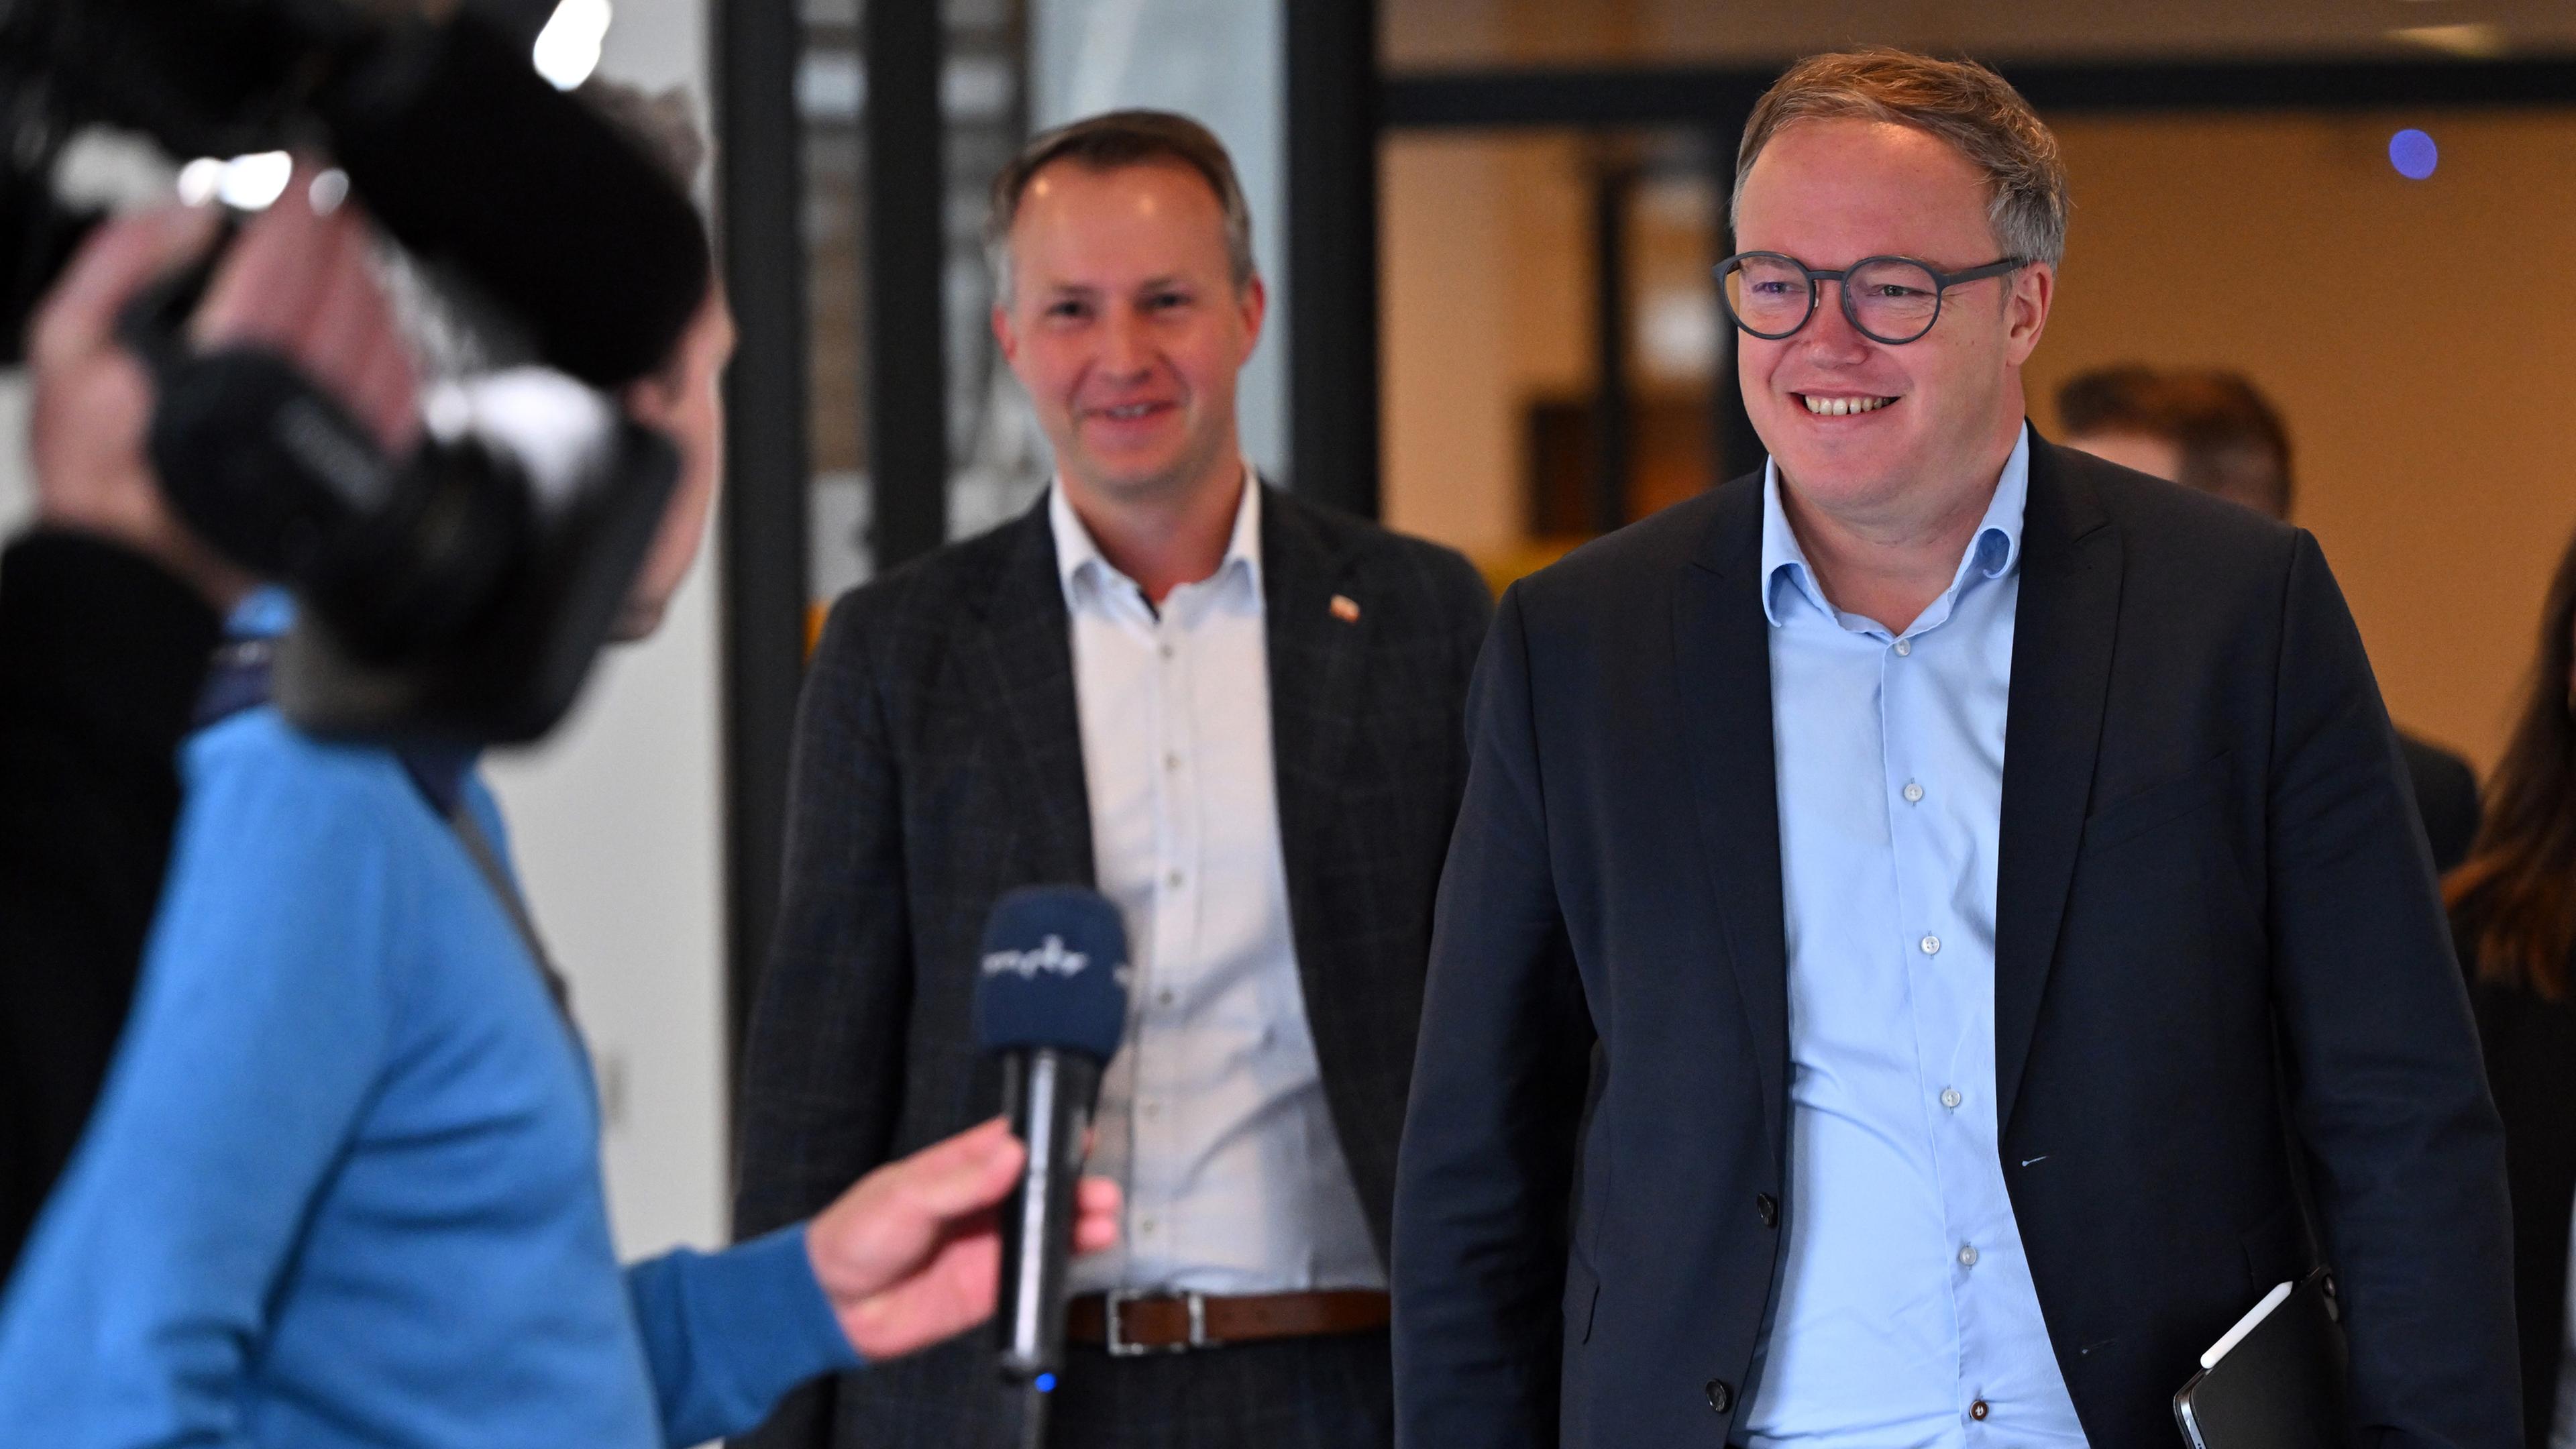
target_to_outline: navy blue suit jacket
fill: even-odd
[[[2168,1402],[2206,1348],[2268,1288],[2321,1253],[2337,1270],[2351,1343],[2357,1443],[2509,1449],[2520,1441],[2501,1140],[2420,826],[2360,639],[2315,543],[2304,531],[2042,442],[2033,451],[2006,735],[1994,990],[2001,1159],[2057,1360],[2096,1449],[2169,1449],[2177,1440]],[[1393,1263],[1399,1432],[1414,1449],[1724,1444],[1747,1400],[1798,1204],[1789,1198],[1787,985],[1766,628],[1758,591],[1760,479],[1754,475],[1600,541],[1518,585],[1504,599],[1472,694],[1470,778],[1440,896],[1423,1025],[1398,1176]],[[2312,1172],[2323,1243],[2310,1244],[2293,1182],[2295,1152]]]

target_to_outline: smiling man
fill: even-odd
[[[2068,202],[2057,144],[2013,89],[1982,67],[1878,50],[1801,62],[1755,108],[1738,155],[1734,255],[1720,266],[1746,405],[1772,456],[1764,469],[1575,553],[1506,595],[1471,700],[1471,777],[1443,887],[1397,1192],[1395,1286],[1399,1436],[1417,1449],[1663,1444],[1822,1449],[2171,1445],[2171,1399],[2207,1348],[2274,1285],[2331,1262],[2349,1335],[2354,1443],[2503,1449],[2519,1441],[2499,1134],[2393,738],[2346,607],[2306,533],[2039,440],[2024,420],[2023,375],[2053,304]]]
[[[1128,1186],[1125,1250],[1073,1268],[1069,1358],[1050,1419],[1051,1444],[1136,1449],[1392,1443],[1386,1258],[1396,1153],[1441,862],[1465,779],[1464,695],[1491,601],[1463,558],[1302,502],[1256,478],[1238,441],[1235,386],[1265,319],[1246,206],[1222,146],[1198,124],[1166,113],[1121,111],[1038,136],[995,183],[996,334],[1053,447],[1058,470],[1044,498],[1016,522],[933,554],[841,599],[817,652],[799,720],[785,915],[749,1038],[739,1232],[800,1218],[844,1164],[876,1164],[970,1123],[997,1099],[969,1023],[982,917],[1008,888],[1039,883],[1093,884],[1122,908],[1137,974],[1128,1037],[1104,1076],[1092,1170]],[[762,1445],[977,1449],[1020,1443],[986,1343],[968,1340],[809,1397],[764,1430]]]

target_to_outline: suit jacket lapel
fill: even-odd
[[[1334,615],[1332,601],[1341,585],[1344,562],[1282,493],[1265,490],[1260,529],[1275,786],[1293,935],[1311,1021],[1320,983],[1339,953],[1329,950],[1324,935],[1319,876],[1332,851],[1331,831],[1338,808],[1340,777],[1358,711],[1358,692],[1369,625],[1365,613],[1350,623]]]
[[[2087,482],[2067,467],[2058,449],[2034,437],[2025,520],[2006,731],[1998,868],[1995,985],[1996,1073],[1999,1127],[2009,1124],[2034,1033],[2090,800],[2115,638],[2123,562],[2120,537]]]
[[[1683,572],[1673,617],[1684,749],[1717,913],[1761,1080],[1764,1119],[1775,1155],[1783,1151],[1788,1049],[1787,969],[1768,639],[1759,575],[1762,494],[1759,475],[1733,482],[1698,554]]]
[[[1028,826],[1019,833],[1038,881],[1091,886],[1096,879],[1069,627],[1045,496],[1010,528],[1016,535],[978,621],[966,631],[961,652],[970,689],[978,698],[989,736],[1001,742],[1003,761],[1012,772],[1013,812]]]

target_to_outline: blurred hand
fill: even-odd
[[[173,515],[153,478],[146,441],[155,398],[151,375],[114,335],[120,313],[143,289],[202,258],[219,230],[215,211],[175,206],[104,222],[88,239],[33,318],[29,340],[34,396],[30,430],[40,518],[52,526],[96,533],[135,549],[159,563],[222,608],[238,600],[254,582],[197,540]],[[367,267],[368,227],[354,206],[317,216],[309,200],[313,171],[300,167],[280,201],[247,226],[229,249],[190,330],[198,347],[253,341],[282,352],[366,421],[390,450],[407,450],[418,430],[413,372],[386,302]]]
[[[1025,1163],[1025,1149],[999,1117],[867,1175],[812,1221],[807,1234],[809,1258],[852,1345],[871,1362],[896,1357],[945,1340],[987,1319],[996,1307],[1001,1247],[993,1211],[1012,1189]],[[1078,1187],[1074,1247],[1077,1254],[1101,1250],[1116,1242],[1120,1197],[1115,1183],[1087,1177]]]
[[[318,214],[310,201],[317,169],[300,162],[279,200],[249,223],[228,251],[189,327],[191,340],[202,351],[229,345],[258,345],[288,358],[374,432],[388,453],[406,453],[418,435],[417,377],[391,308],[369,263],[374,231],[354,200]]]
[[[28,349],[33,385],[30,445],[40,520],[52,526],[105,536],[157,562],[222,610],[250,588],[252,580],[227,566],[175,519],[155,484],[144,446],[155,394],[147,371],[114,337],[119,312],[141,289],[202,256],[217,232],[212,212],[175,206],[104,223],[91,235],[33,318]]]

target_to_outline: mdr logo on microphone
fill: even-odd
[[[1091,959],[1089,953],[1067,949],[1061,937],[1049,933],[1038,947],[1026,950],[1003,949],[990,952],[983,957],[982,970],[986,976],[1015,975],[1023,979],[1032,979],[1042,974],[1068,978],[1079,974],[1087,968]]]

